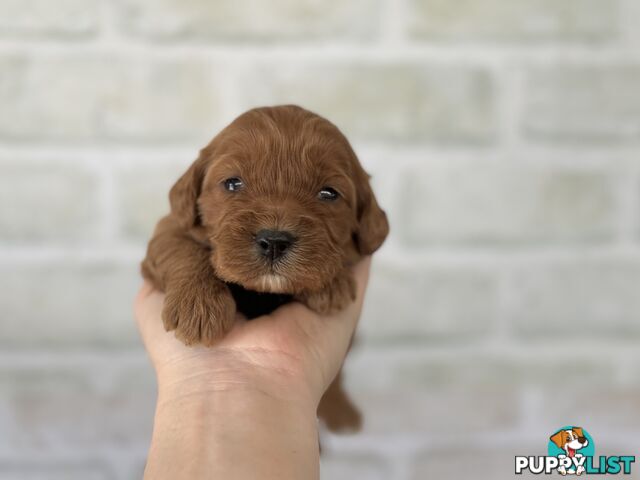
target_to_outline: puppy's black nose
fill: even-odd
[[[294,237],[289,233],[285,231],[280,231],[264,229],[257,232],[256,237],[256,241],[259,251],[262,255],[271,259],[271,260],[275,260],[284,255],[286,251],[290,248],[294,241]]]

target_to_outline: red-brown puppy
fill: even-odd
[[[171,212],[158,223],[142,266],[143,275],[166,294],[163,315],[164,326],[186,344],[202,343],[209,346],[232,327],[236,310],[235,289],[289,295],[317,312],[326,313],[341,309],[354,299],[355,290],[349,267],[361,257],[377,250],[389,232],[386,215],[378,206],[366,174],[347,140],[334,125],[322,117],[296,106],[279,106],[253,109],[238,117],[201,150],[199,157],[172,188],[169,195]],[[326,396],[345,398],[337,383]],[[325,406],[319,410],[326,417],[332,409]],[[328,425],[339,428],[331,418],[326,418]]]

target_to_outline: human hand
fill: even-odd
[[[356,301],[343,310],[328,316],[320,316],[299,303],[286,304],[270,314],[248,321],[238,314],[235,325],[229,333],[212,347],[186,346],[163,328],[161,317],[164,296],[146,281],[135,300],[135,316],[143,341],[157,374],[160,394],[166,399],[176,396],[203,394],[208,392],[232,389],[257,389],[275,397],[284,395],[288,398],[299,396],[300,400],[316,406],[341,367],[360,315],[372,257],[366,257],[353,268],[357,289]]]
[[[271,314],[248,321],[239,316],[234,326],[226,336],[211,347],[186,346],[164,329],[161,314],[164,296],[145,283],[135,300],[135,315],[142,338],[158,377],[158,397],[153,434],[144,477],[155,480],[179,478],[256,478],[285,480],[319,478],[316,412],[320,399],[340,369],[360,315],[370,267],[369,256],[353,268],[358,293],[355,302],[335,315],[320,316],[299,303],[285,304]]]

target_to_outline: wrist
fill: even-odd
[[[315,410],[322,394],[310,382],[306,373],[297,368],[282,368],[283,362],[271,361],[273,356],[269,355],[270,362],[263,359],[248,359],[245,352],[238,352],[231,350],[197,348],[180,358],[175,358],[160,365],[156,365],[158,384],[158,404],[164,403],[181,402],[187,399],[209,402],[220,397],[225,393],[228,397],[232,394],[249,398],[259,396],[298,405],[302,408]],[[296,365],[295,359],[286,359],[290,365]]]
[[[316,406],[296,394],[289,396],[283,383],[277,388],[249,378],[232,382],[204,382],[199,378],[193,377],[192,382],[165,383],[159,390],[147,478],[227,478],[231,473],[238,478],[252,478],[252,472],[274,472],[273,476],[267,475],[263,478],[293,479],[300,478],[318,478],[316,469],[318,452],[317,438]],[[167,470],[160,472],[155,468],[163,462],[157,460],[168,457],[175,459],[175,465],[186,465],[188,470]],[[242,463],[231,461],[239,451],[254,453],[245,457]],[[304,471],[298,470],[302,464]]]

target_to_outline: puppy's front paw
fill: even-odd
[[[355,282],[350,273],[344,272],[335,277],[332,281],[320,290],[302,294],[300,300],[304,303],[311,309],[319,313],[324,314],[334,313],[343,309],[355,300],[356,294],[356,287]]]
[[[222,337],[231,329],[234,323],[236,307],[233,297],[227,287],[220,282],[207,283],[199,283],[195,282],[185,282],[167,290],[162,316],[164,325],[167,331],[175,330],[175,336],[187,345],[200,343],[208,347]]]

